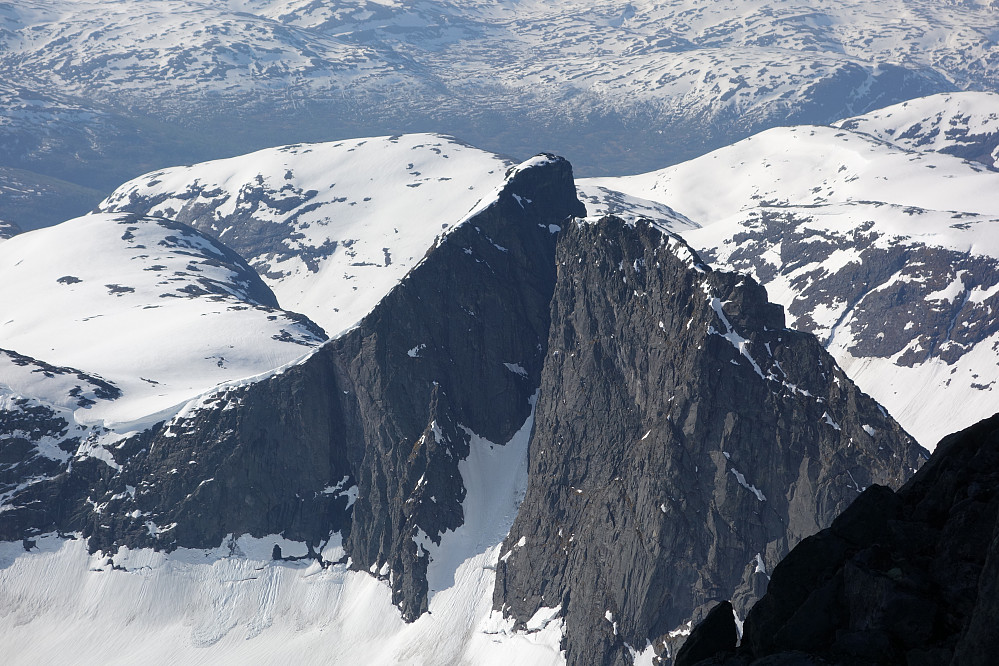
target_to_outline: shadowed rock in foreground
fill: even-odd
[[[744,640],[740,649],[700,661],[676,662],[682,664],[907,664],[912,666],[949,664],[964,666],[994,664],[999,645],[996,619],[999,615],[999,520],[999,414],[943,439],[921,470],[898,493],[873,485],[825,530],[799,544],[775,569],[767,594],[753,608],[746,619]]]

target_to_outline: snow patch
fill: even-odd
[[[751,491],[757,498],[760,502],[766,501],[764,494],[754,486],[748,483],[744,475],[734,468],[730,468],[730,472],[734,475],[738,483],[745,488]]]
[[[503,365],[510,371],[520,376],[524,377],[528,377],[528,371],[519,364],[504,363]]]

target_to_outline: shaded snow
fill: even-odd
[[[759,501],[766,501],[766,498],[760,490],[747,482],[746,477],[739,471],[734,468],[730,468],[730,472],[734,475],[739,484],[754,494]]]

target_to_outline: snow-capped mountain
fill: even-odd
[[[931,0],[819,3],[813,0],[641,1],[485,2],[354,0],[325,5],[307,0],[163,0],[139,5],[121,0],[26,0],[0,8],[0,80],[12,82],[0,122],[5,165],[26,168],[89,186],[114,187],[123,175],[283,143],[420,131],[445,132],[503,154],[530,154],[542,148],[567,155],[585,175],[641,172],[692,157],[776,124],[831,121],[922,95],[959,90],[994,90],[999,86],[992,5],[984,1],[942,3]]]
[[[46,608],[67,607],[74,619],[65,634],[75,643],[82,633],[111,637],[75,654],[85,662],[136,653],[119,642],[135,639],[131,629],[116,629],[118,607],[140,575],[153,593],[166,595],[135,629],[152,632],[147,643],[157,660],[170,653],[200,659],[206,647],[219,659],[260,658],[295,634],[304,662],[330,663],[328,630],[335,626],[339,664],[373,659],[419,662],[442,648],[483,661],[528,659],[530,663],[560,663],[561,621],[552,617],[545,632],[513,632],[514,621],[490,612],[494,562],[523,492],[534,383],[543,356],[536,327],[544,324],[552,266],[536,271],[553,246],[557,222],[582,213],[565,161],[542,156],[509,171],[503,189],[486,198],[469,220],[437,240],[431,253],[349,333],[277,374],[224,384],[213,394],[195,400],[173,418],[117,441],[96,455],[59,422],[46,430],[46,443],[61,452],[62,468],[35,471],[15,464],[1,471],[12,483],[0,514],[5,538],[35,524],[57,528],[66,519],[103,550],[132,560],[92,560],[78,542],[30,538],[17,548],[46,551],[26,560],[7,549],[3,566],[12,578],[3,593],[15,659],[50,658],[60,641],[37,643],[33,638],[48,616],[37,614],[36,568],[71,563],[67,573],[86,586],[107,584],[103,593],[76,596]],[[0,411],[5,452],[34,462],[30,438],[54,419],[18,397]],[[150,248],[135,219],[188,230],[194,247],[209,241],[182,224],[119,213],[82,218],[93,226],[108,221]],[[286,603],[295,606],[312,585],[335,608],[288,624],[273,620]],[[147,549],[169,544],[196,546],[163,557]],[[257,607],[263,614],[245,618],[233,605]],[[115,581],[94,577],[99,569],[127,577]],[[235,625],[219,621],[218,612],[238,614]],[[34,417],[31,433],[10,429]],[[112,613],[86,612],[92,602]],[[206,584],[216,601],[204,603]],[[121,328],[117,337],[132,336],[132,328]],[[274,594],[284,584],[292,595]]]
[[[282,306],[307,315],[333,335],[354,325],[421,259],[437,237],[461,222],[479,201],[493,197],[511,163],[499,157],[439,135],[419,134],[278,147],[231,159],[153,172],[123,185],[100,204],[100,210],[162,216],[184,222],[220,240],[247,259],[276,294]]]
[[[925,445],[932,447],[945,433],[978,421],[993,408],[999,329],[994,316],[999,290],[999,173],[978,162],[964,160],[950,153],[988,157],[995,148],[999,96],[971,93],[930,97],[839,123],[840,127],[806,126],[773,129],[691,161],[656,172],[633,177],[581,180],[583,198],[592,212],[621,210],[621,199],[607,196],[614,191],[668,205],[702,227],[683,235],[715,263],[753,274],[786,309],[796,328],[816,333],[855,381],[880,402]]]
[[[4,663],[211,663],[669,665],[688,634],[694,647],[717,643],[694,624],[705,617],[733,643],[744,619],[754,654],[808,647],[857,659],[930,663],[955,646],[955,627],[979,626],[972,648],[988,658],[996,566],[984,556],[996,510],[989,422],[942,442],[937,456],[897,496],[890,493],[912,477],[940,436],[991,414],[999,371],[999,58],[995,0],[774,1],[316,0],[22,0],[0,4],[0,619]],[[851,634],[829,627],[858,612]],[[749,615],[774,574],[775,591]]]
[[[750,278],[710,270],[685,243],[657,224],[586,220],[567,161],[541,154],[505,172],[502,185],[436,238],[420,260],[349,330],[277,371],[223,383],[176,409],[114,438],[82,440],[58,410],[12,394],[0,414],[10,456],[0,533],[27,553],[4,549],[4,628],[25,661],[53,654],[36,639],[62,607],[66,642],[84,635],[117,637],[75,653],[82,661],[102,661],[109,652],[139,658],[134,633],[152,626],[152,654],[235,660],[258,644],[262,656],[287,643],[307,661],[351,663],[366,658],[418,663],[562,662],[624,664],[671,652],[684,623],[698,618],[708,595],[719,589],[747,604],[760,595],[763,573],[804,535],[825,525],[869,483],[900,484],[920,463],[925,452],[841,371],[812,336],[783,329],[783,314]],[[72,285],[101,284],[103,291],[80,294],[83,305],[204,289],[197,298],[216,298],[182,250],[225,255],[226,247],[177,222],[125,213],[100,213],[69,223],[85,230],[112,228],[132,277],[103,283],[81,266]],[[590,552],[595,543],[622,543],[650,553],[671,542],[688,544],[655,556],[661,571],[699,570],[704,582],[681,599],[668,587],[622,569],[602,571],[600,562],[630,560],[618,554]],[[99,377],[83,367],[46,369],[82,410],[120,399],[110,368]],[[270,293],[245,265],[234,261],[220,290],[251,304]],[[139,584],[153,593],[170,589],[169,601],[153,610],[143,596],[125,603],[126,629],[118,629],[121,604]],[[171,252],[185,265],[177,285],[153,275]],[[603,606],[621,595],[639,600],[645,594],[675,597],[667,604]],[[586,580],[627,578],[614,594],[588,594]],[[712,537],[684,515],[701,512],[714,505]],[[31,584],[56,566],[65,591]],[[58,232],[58,228],[15,236],[0,248]],[[311,649],[321,640],[346,646],[334,655]],[[562,506],[557,525],[544,516],[547,501]],[[762,450],[792,465],[756,461]],[[297,592],[314,601],[296,611]],[[607,436],[622,450],[607,457]],[[316,615],[325,602],[336,610]]]
[[[972,423],[990,408],[992,392],[986,368],[994,366],[990,350],[998,331],[988,314],[999,278],[994,269],[999,252],[991,229],[999,218],[998,175],[987,165],[958,156],[989,157],[999,136],[999,97],[989,92],[936,95],[830,125],[773,129],[690,162],[641,176],[579,180],[581,195],[593,214],[612,213],[659,220],[686,238],[715,263],[752,273],[789,312],[795,327],[817,334],[852,376],[927,446],[931,446],[953,427]],[[332,334],[352,326],[421,258],[436,236],[450,229],[502,180],[507,164],[503,159],[437,135],[401,136],[283,147],[237,158],[156,172],[124,184],[100,205],[103,210],[172,216],[222,240],[245,255],[287,308],[303,312]]]

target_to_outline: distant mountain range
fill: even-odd
[[[275,144],[430,131],[452,134],[494,153],[526,155],[543,148],[565,155],[587,176],[644,172],[688,159],[775,125],[829,122],[932,93],[965,90],[998,90],[999,67],[994,40],[994,8],[986,2],[841,2],[829,7],[805,0],[654,3],[650,1],[621,2],[519,3],[354,0],[324,6],[308,0],[232,0],[220,3],[173,0],[139,6],[126,2],[41,2],[30,0],[0,7],[0,164],[106,192],[126,179],[164,166],[244,153]],[[34,217],[32,224],[52,224],[87,209],[67,185],[61,208]],[[0,220],[15,215],[0,199]]]

